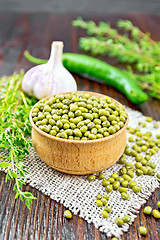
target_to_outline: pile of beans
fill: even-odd
[[[90,94],[73,93],[69,94],[58,94],[55,96],[48,99],[44,99],[37,103],[34,108],[32,112],[32,117],[35,124],[39,129],[53,136],[66,139],[73,140],[93,140],[103,138],[113,134],[120,130],[124,125],[127,119],[127,115],[123,107],[119,105],[112,101],[110,97],[107,96],[102,98],[97,96],[91,96]]]
[[[139,127],[135,128],[128,127],[127,129],[130,134],[128,141],[132,143],[130,148],[127,144],[124,152],[120,158],[118,162],[122,167],[120,168],[118,173],[111,174],[111,176],[107,178],[105,177],[104,173],[100,172],[97,176],[97,180],[98,179],[103,181],[101,183],[107,193],[103,195],[97,194],[96,201],[97,207],[103,207],[102,216],[105,218],[107,218],[112,210],[111,206],[108,205],[108,201],[110,197],[110,193],[115,190],[119,191],[123,200],[128,200],[130,196],[127,192],[131,188],[135,194],[141,191],[141,188],[133,178],[136,176],[137,177],[144,175],[154,176],[155,174],[158,179],[160,179],[160,173],[156,173],[156,165],[154,162],[150,161],[152,156],[160,149],[160,134],[156,134],[156,138],[153,137],[151,132],[147,131],[142,133]],[[129,223],[131,219],[129,215],[127,215],[122,218],[115,218],[115,223],[120,227],[125,223]],[[160,218],[160,212],[155,209],[152,211],[151,207],[147,206],[144,210],[144,214],[151,214],[156,218]],[[153,119],[149,117],[147,117],[145,122],[139,122],[139,125],[144,128],[147,126],[146,121],[147,122],[152,123]],[[126,154],[133,157],[134,161],[132,162],[127,162]],[[89,181],[93,181],[96,179],[96,175],[89,175],[88,178]],[[142,234],[146,234],[145,228],[140,228]],[[154,128],[159,128],[159,126],[153,122]],[[160,208],[160,202],[157,203],[158,208]]]

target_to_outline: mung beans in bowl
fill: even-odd
[[[122,154],[126,145],[126,128],[128,124],[128,115],[126,109],[117,101],[107,96],[98,93],[92,92],[79,91],[74,93],[64,93],[55,95],[41,100],[34,105],[30,113],[30,121],[32,125],[32,140],[34,148],[41,159],[50,166],[62,172],[81,175],[97,172],[107,168],[114,164]]]

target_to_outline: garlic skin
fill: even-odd
[[[73,92],[77,91],[77,86],[75,80],[68,70],[63,67],[62,60],[63,46],[63,42],[59,41],[54,41],[51,46],[51,52],[50,57],[47,63],[45,64],[39,65],[34,67],[27,71],[23,78],[22,83],[22,90],[28,94],[28,95],[36,97],[39,100],[48,96],[51,96],[55,94],[67,92]]]

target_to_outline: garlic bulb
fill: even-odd
[[[75,81],[71,74],[63,67],[62,60],[63,46],[63,42],[57,41],[56,43],[56,41],[52,43],[51,48],[51,52],[50,57],[47,63],[45,64],[39,65],[34,67],[27,71],[23,78],[22,83],[22,87],[23,91],[30,95],[35,97],[40,100],[41,99],[45,97],[53,95],[58,93],[69,92],[73,92],[77,91],[77,86]]]

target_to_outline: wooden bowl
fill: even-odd
[[[30,113],[30,120],[32,127],[32,139],[33,145],[40,159],[53,168],[61,172],[79,175],[83,175],[98,172],[102,170],[106,169],[115,163],[119,158],[122,154],[125,148],[126,144],[126,128],[128,124],[129,118],[127,117],[124,127],[114,134],[100,139],[84,141],[85,140],[68,140],[52,136],[40,130],[34,123],[32,119],[32,113],[33,107]],[[88,92],[80,91],[77,93],[88,93],[91,95],[95,95],[100,97],[104,97],[105,95],[93,92]],[[123,106],[118,102],[111,98],[117,104]],[[125,110],[128,117],[127,112],[125,108]]]

